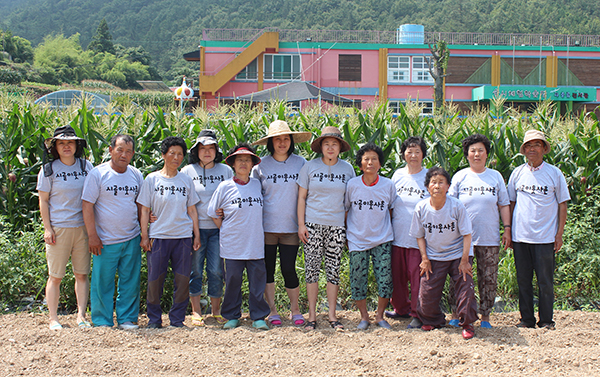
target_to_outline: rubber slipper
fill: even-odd
[[[264,320],[260,319],[262,320],[257,320],[253,322],[252,327],[261,330],[269,330],[269,328],[267,324]]]
[[[385,320],[380,320],[382,321],[376,322],[376,325],[382,328],[387,329],[391,329],[391,325]]]
[[[217,322],[217,323],[222,325],[226,323],[227,321],[228,320],[221,316],[223,315],[213,315],[213,318],[215,318]]]
[[[52,330],[59,330],[63,329],[62,325],[59,323],[55,321],[54,321],[49,325],[49,329]]]
[[[330,321],[330,326],[335,330],[343,330],[344,328],[343,324],[340,321],[336,320],[334,321]]]
[[[302,327],[306,322],[302,314],[295,314],[297,315],[292,315],[292,317],[291,319],[295,327]]]
[[[370,325],[370,322],[366,320],[361,320],[359,324],[357,326],[357,330],[367,330]],[[333,323],[332,326],[333,328]]]
[[[238,327],[239,323],[239,320],[235,319],[231,319],[233,320],[229,320],[224,324],[223,329],[232,329]]]
[[[268,317],[268,322],[273,326],[278,327],[282,325],[282,321],[280,315],[276,314],[277,315],[272,315]]]
[[[492,327],[492,326],[489,321],[481,321],[480,326],[482,328],[491,329]]]
[[[317,322],[315,321],[307,321],[304,327],[304,329],[309,330],[315,330],[317,327]]]
[[[412,317],[409,315],[411,314],[398,314],[397,312],[393,311],[387,311],[387,309],[384,313],[386,317],[393,319],[397,319],[404,318],[404,319]]]
[[[449,321],[449,325],[455,327],[459,327],[460,320],[458,319],[452,319]]]
[[[205,326],[205,324],[203,318],[200,316],[192,316],[192,325],[195,326],[201,327]]]
[[[407,329],[415,329],[420,328],[422,327],[422,323],[419,318],[415,317],[413,317],[412,321],[408,324]]]
[[[90,328],[92,327],[90,322],[84,320],[79,322],[78,323],[78,327],[81,328]]]

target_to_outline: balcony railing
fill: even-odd
[[[600,47],[600,35],[535,34],[470,33],[444,32],[421,32],[361,30],[294,30],[271,28],[263,29],[203,29],[203,40],[220,41],[242,41],[246,42],[253,41],[266,31],[279,31],[279,40],[283,42],[300,42],[363,43],[397,44],[402,39],[411,43],[415,42],[427,44],[442,40],[451,45],[479,45],[512,46],[555,46]]]

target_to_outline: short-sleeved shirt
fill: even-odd
[[[558,228],[558,204],[571,200],[565,178],[561,171],[554,166],[544,162],[538,170],[532,172],[527,163],[515,168],[510,177],[508,184],[508,193],[510,201],[515,203],[512,222],[512,241],[517,242],[539,244],[554,243]]]
[[[347,211],[347,233],[348,247],[350,251],[362,251],[371,249],[382,244],[393,240],[393,232],[390,215],[390,210],[393,206],[396,198],[396,194],[394,186],[391,180],[380,176],[376,184],[372,186],[368,186],[362,181],[363,175],[350,179],[347,186],[345,198],[345,207]]]
[[[74,164],[70,166],[66,165],[59,160],[51,161],[53,174],[47,177],[45,176],[43,166],[38,175],[37,182],[37,191],[46,192],[50,195],[48,199],[50,223],[53,227],[66,228],[76,228],[84,225],[81,196],[83,189],[85,180],[89,172],[93,169],[93,165],[88,161],[84,161],[85,165],[85,169],[81,168],[80,160],[76,159]]]
[[[310,161],[305,164],[300,171],[298,181],[298,185],[307,190],[305,220],[307,222],[321,225],[336,226],[344,226],[345,214],[344,202],[346,187],[349,180],[355,177],[355,173],[351,165],[347,162],[340,159],[333,166],[329,166],[324,163],[321,157]]]
[[[99,237],[103,244],[108,245],[129,241],[140,234],[140,230],[136,200],[143,181],[143,177],[140,171],[132,166],[128,166],[124,173],[119,173],[112,169],[109,161],[98,166],[91,170],[85,182],[82,199],[94,205],[96,228]]]
[[[422,200],[429,197],[429,193],[426,188],[424,183],[426,174],[428,170],[424,168],[419,172],[415,174],[408,174],[407,167],[396,170],[391,179],[394,184],[397,196],[392,215],[392,222],[394,233],[394,238],[393,245],[398,247],[418,249],[416,238],[409,236],[410,227],[412,220],[415,206]]]
[[[430,199],[425,199],[418,203],[415,209],[410,230],[410,235],[416,238],[424,238],[426,242],[426,248],[427,256],[430,260],[443,261],[449,261],[458,259],[462,257],[463,249],[463,237],[472,233],[471,221],[463,204],[457,199],[447,195],[445,205],[439,211],[433,208],[430,203]],[[473,255],[472,248],[470,248],[469,256]]]
[[[212,195],[220,183],[233,177],[233,170],[228,166],[221,163],[216,163],[211,169],[205,169],[196,163],[184,167],[180,172],[191,177],[194,183],[195,190],[200,200],[196,205],[198,216],[200,229],[215,229],[217,228],[212,219],[207,213],[208,204]]]
[[[252,176],[261,182],[264,203],[263,210],[263,226],[265,232],[274,233],[296,233],[298,230],[297,211],[298,189],[297,182],[300,170],[306,162],[305,158],[292,154],[286,160],[281,162],[270,156],[264,157],[259,165],[253,167]]]
[[[192,180],[189,176],[179,172],[173,177],[165,177],[158,171],[148,175],[142,185],[137,201],[140,205],[150,208],[157,219],[154,223],[150,223],[149,230],[149,237],[153,239],[180,239],[193,237],[193,221],[190,217],[187,211],[189,206],[194,206],[198,203],[199,199],[194,188],[194,184]]]
[[[260,181],[251,177],[249,182],[244,185],[237,184],[231,179],[225,181],[220,184],[210,200],[207,214],[213,218],[217,218],[216,209],[223,208],[224,216],[220,230],[220,256],[225,259],[242,260],[253,260],[264,259],[264,231],[262,219],[263,215],[263,201]]]
[[[473,232],[472,245],[477,246],[498,246],[500,242],[498,206],[506,206],[510,204],[505,184],[502,175],[494,169],[486,169],[481,173],[475,173],[469,167],[458,172],[453,176],[451,186],[447,195],[458,198],[465,206],[472,222]]]

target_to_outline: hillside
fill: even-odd
[[[291,29],[392,30],[404,23],[422,23],[428,31],[600,34],[600,2],[581,0],[534,0],[523,2],[508,0],[320,0],[119,0],[0,0],[0,29],[10,29],[14,34],[30,40],[35,45],[50,33],[63,33],[66,37],[79,32],[82,46],[87,47],[101,19],[106,18],[115,42],[128,47],[142,46],[151,54],[154,64],[161,74],[186,66],[181,54],[196,49],[203,28],[261,28],[270,26]]]

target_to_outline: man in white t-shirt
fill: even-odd
[[[113,327],[113,300],[115,288],[115,274],[118,274],[116,306],[116,315],[119,329],[137,329],[140,298],[140,276],[141,260],[139,210],[136,200],[143,182],[143,176],[137,168],[129,165],[134,153],[134,142],[130,135],[117,135],[112,138],[109,150],[111,160],[98,166],[91,170],[85,182],[82,196],[84,221],[89,237],[89,249],[93,256],[93,263],[90,296],[92,322],[97,326]]]
[[[526,134],[519,151],[527,158],[527,162],[513,170],[508,183],[508,191],[512,216],[512,236],[515,264],[519,289],[519,304],[521,320],[517,327],[535,328],[536,323],[534,313],[533,272],[537,277],[539,292],[539,320],[537,324],[540,328],[554,329],[553,312],[554,293],[553,286],[553,277],[555,266],[555,255],[563,245],[562,237],[567,215],[567,202],[570,196],[564,175],[558,168],[543,161],[543,156],[550,151],[550,145],[541,131],[529,130]]]

